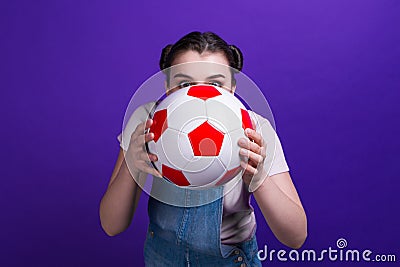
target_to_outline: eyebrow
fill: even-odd
[[[217,75],[213,75],[206,78],[209,79],[213,79],[220,78],[224,78],[226,77],[222,74],[215,74]]]
[[[174,78],[181,78],[194,79],[190,76],[182,73],[177,73],[179,74],[174,75]],[[207,79],[225,78],[226,77],[222,74],[217,74],[207,77]]]
[[[174,74],[174,78],[185,78],[192,79],[192,77],[188,75],[180,73],[179,73],[175,75]]]

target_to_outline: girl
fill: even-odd
[[[241,165],[244,171],[240,180],[227,190],[227,186],[203,190],[194,190],[182,189],[172,185],[162,179],[154,178],[152,192],[148,205],[149,225],[144,250],[145,263],[149,266],[261,266],[257,255],[258,249],[255,235],[256,223],[253,209],[250,203],[250,196],[253,195],[274,235],[284,244],[292,248],[299,248],[303,243],[307,235],[307,222],[305,213],[296,190],[292,182],[279,139],[268,121],[255,113],[251,114],[259,122],[255,130],[246,129],[247,139],[243,138],[239,140],[240,152],[242,159]],[[129,226],[142,190],[140,186],[148,174],[158,177],[163,177],[148,162],[157,160],[156,155],[146,153],[145,144],[154,138],[154,134],[148,131],[153,122],[148,116],[154,102],[139,107],[132,116],[123,132],[118,136],[121,146],[118,158],[107,189],[100,203],[100,218],[103,229],[108,235],[113,236],[124,231]],[[236,88],[234,74],[218,73],[190,72],[190,68],[179,67],[181,71],[172,73],[170,66],[185,66],[185,63],[202,62],[229,67],[236,72],[241,71],[243,62],[242,52],[235,46],[228,44],[216,34],[209,32],[192,32],[183,37],[174,44],[166,46],[163,50],[160,61],[160,68],[166,75],[167,93],[197,82],[208,83],[225,88],[233,93]],[[268,150],[271,135],[275,140],[275,157],[269,173],[266,162],[271,159]],[[206,204],[198,205],[199,201]]]

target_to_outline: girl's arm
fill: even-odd
[[[246,129],[246,134],[253,142],[244,138],[240,140],[239,144],[242,148],[240,153],[243,157],[241,164],[245,171],[243,175],[243,180],[248,186],[253,181],[262,181],[261,185],[253,192],[253,194],[268,224],[276,237],[284,244],[293,248],[300,248],[307,236],[307,219],[299,197],[291,179],[289,172],[284,172],[268,177],[263,166],[266,155],[266,145],[264,140],[261,135],[254,130]]]
[[[107,189],[101,201],[99,213],[102,227],[109,236],[114,236],[124,231],[130,224],[142,191],[140,187],[136,183],[129,170],[124,157],[124,153],[122,149],[120,149],[119,155]]]
[[[302,205],[296,190],[292,182],[289,172],[284,172],[268,177],[264,181],[253,194],[269,226],[280,242],[292,248],[300,248],[304,242],[307,236],[307,219]]]
[[[155,155],[149,154],[144,150],[144,143],[153,139],[154,135],[151,133],[143,134],[145,129],[149,128],[153,120],[149,120],[145,123],[140,123],[132,134],[128,150],[126,153],[121,149],[120,150],[108,187],[101,201],[99,210],[101,223],[103,230],[110,236],[114,236],[124,231],[130,224],[138,203],[142,190],[136,181],[143,185],[148,173],[158,176],[161,176],[156,170],[148,165],[149,159],[156,160]],[[128,167],[126,161],[130,162]]]

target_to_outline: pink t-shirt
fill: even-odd
[[[234,184],[229,183],[224,186],[223,209],[223,215],[221,229],[221,242],[224,244],[235,244],[249,239],[255,229],[256,224],[254,212],[253,208],[250,204],[251,193],[245,184],[240,179],[238,183]],[[280,141],[275,131],[268,120],[259,115],[254,112],[250,111],[250,115],[256,123],[256,131],[262,135],[266,143],[266,158],[264,162],[264,168],[270,177],[271,176],[280,173],[289,171]],[[125,126],[124,130],[117,136],[120,146],[123,150],[127,151],[129,144],[131,135],[138,124],[146,120],[155,102],[150,102],[137,108],[131,116]],[[263,181],[257,181],[250,185],[253,192]],[[233,178],[232,182],[237,180]]]

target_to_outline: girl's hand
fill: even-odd
[[[264,169],[264,161],[266,157],[266,145],[264,140],[261,135],[254,130],[247,128],[245,131],[245,133],[248,138],[243,138],[239,139],[240,152],[241,160],[241,166],[244,170],[242,177],[245,184],[249,187],[249,191],[252,192],[259,186],[266,177],[268,175]]]
[[[131,136],[129,147],[127,153],[127,157],[130,162],[127,166],[132,166],[134,169],[134,173],[139,172],[145,172],[153,175],[159,177],[163,177],[156,169],[151,166],[150,161],[157,161],[157,156],[153,154],[147,152],[145,147],[145,143],[150,141],[154,139],[154,134],[150,132],[146,133],[147,129],[149,129],[153,122],[153,120],[149,119],[147,121],[139,124],[134,131]]]

